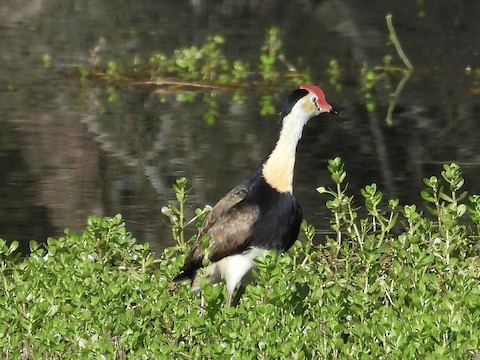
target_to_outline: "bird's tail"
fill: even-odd
[[[181,282],[189,280],[191,281],[192,279],[192,275],[182,271],[182,272],[178,274],[178,275],[173,278],[173,282]]]

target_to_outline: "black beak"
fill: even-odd
[[[331,114],[335,115],[339,115],[338,111],[333,108],[331,108],[329,112]]]

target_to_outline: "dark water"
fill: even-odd
[[[169,53],[177,48],[203,44],[208,35],[219,34],[226,38],[224,49],[229,58],[256,63],[266,30],[274,24],[282,30],[286,58],[293,62],[299,59],[310,69],[315,83],[323,87],[329,102],[341,110],[342,118],[326,117],[313,120],[308,124],[298,150],[294,191],[302,204],[307,219],[321,231],[327,231],[325,200],[315,192],[317,186],[330,184],[326,168],[326,159],[340,156],[346,161],[351,192],[358,195],[360,186],[376,182],[388,197],[399,197],[402,203],[418,202],[423,177],[440,173],[442,163],[455,162],[461,165],[466,179],[466,188],[475,193],[480,193],[480,3],[469,1],[410,1],[404,2],[374,1],[251,1],[244,5],[237,1],[122,1],[20,0],[1,2],[0,8],[0,237],[9,240],[40,240],[61,234],[64,227],[81,232],[88,214],[123,215],[129,230],[141,241],[149,241],[157,251],[172,241],[159,209],[174,197],[170,186],[177,177],[186,176],[194,188],[189,205],[193,207],[213,203],[251,171],[267,155],[276,136],[278,117],[260,115],[259,97],[271,94],[278,107],[290,88],[252,90],[244,92],[245,101],[241,106],[232,102],[233,91],[199,91],[192,103],[180,103],[174,94],[152,94],[149,90],[79,81],[76,69],[89,63],[89,52],[102,37],[106,41],[100,57],[127,64],[136,55],[145,57],[155,51]],[[367,114],[360,76],[362,67],[382,66],[385,54],[394,55],[393,64],[402,65],[389,41],[384,17],[392,12],[397,34],[415,69],[398,98],[391,127],[384,122],[390,98],[402,76],[379,78],[374,93],[375,111]],[[336,59],[342,69],[341,89],[330,84],[327,70],[330,59]],[[204,96],[214,97],[218,105],[219,119],[210,125],[203,118],[208,109]]]

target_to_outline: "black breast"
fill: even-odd
[[[244,200],[246,202],[255,202],[260,211],[258,219],[254,225],[252,233],[247,243],[251,246],[280,251],[287,251],[293,244],[298,236],[302,219],[302,211],[299,203],[291,193],[281,193],[271,187],[262,176],[256,178],[256,183]]]

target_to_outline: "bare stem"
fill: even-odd
[[[386,17],[387,26],[389,31],[391,40],[393,43],[396,49],[398,54],[404,63],[408,70],[413,70],[414,68],[410,61],[405,54],[398,40],[392,21],[392,15],[388,14]]]

